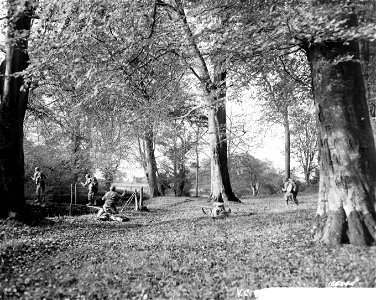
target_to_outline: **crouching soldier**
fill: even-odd
[[[116,192],[116,187],[113,185],[111,185],[109,190],[102,198],[105,202],[103,206],[98,212],[97,216],[99,219],[102,215],[107,214],[111,215],[114,214],[118,214],[118,212],[116,206],[116,205],[121,197],[122,199],[125,195],[125,189],[122,195]]]
[[[217,201],[213,202],[211,207],[210,207],[208,211],[207,212],[203,206],[202,209],[203,213],[209,215],[213,218],[222,218],[227,216],[231,213],[231,209],[226,210],[223,202],[220,202]],[[208,208],[207,206],[206,208]]]

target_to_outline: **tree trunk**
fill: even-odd
[[[216,65],[214,77],[214,90],[212,94],[214,97],[214,101],[212,101],[212,106],[209,113],[209,128],[211,152],[211,170],[212,174],[211,187],[211,199],[214,201],[230,201],[241,202],[234,194],[231,186],[228,165],[228,158],[226,130],[227,130],[226,123],[226,109],[225,105],[226,93],[226,72],[223,68],[222,62]]]
[[[259,191],[257,177],[255,174],[251,173],[251,183],[252,193],[255,198],[258,195]]]
[[[307,186],[310,185],[310,179],[309,181],[310,177],[310,172],[311,174],[310,169],[308,166],[306,169],[305,167],[304,173],[305,179],[305,183],[306,181]]]
[[[174,124],[174,135],[173,140],[174,138],[173,149],[173,173],[174,182],[173,184],[174,194],[175,198],[178,194],[177,195],[178,185],[178,181],[177,162],[177,123],[175,119]]]
[[[196,184],[195,191],[195,196],[198,197],[199,195],[199,167],[200,169],[199,160],[199,153],[198,149],[199,137],[199,127],[197,124],[196,139],[195,152],[196,156],[196,160],[195,177],[196,175],[195,182],[195,186]]]
[[[7,44],[6,57],[1,67],[4,77],[2,77],[0,111],[0,193],[2,201],[0,216],[7,216],[9,211],[14,211],[18,213],[22,213],[25,207],[24,188],[24,164],[23,141],[23,123],[28,100],[29,87],[24,81],[22,76],[15,74],[24,70],[27,68],[29,59],[27,52],[27,41],[31,26],[31,19],[34,9],[27,1],[22,10],[19,10],[19,2],[14,0],[8,2],[8,15],[10,16],[8,24],[8,39]]]
[[[366,97],[368,102],[372,128],[373,130],[374,139],[376,139],[376,81],[376,41],[362,40],[359,42],[360,50],[360,57],[366,89]],[[366,21],[372,22],[372,18],[374,18],[376,14],[376,0],[371,0],[367,3],[369,6],[368,16],[366,16]]]
[[[286,178],[290,178],[291,177],[290,166],[290,132],[289,117],[288,108],[287,106],[284,112],[284,124],[285,144],[285,176]]]
[[[312,44],[306,49],[311,68],[319,138],[320,168],[320,177],[318,207],[313,230],[316,240],[329,244],[335,245],[349,241],[352,245],[366,245],[373,241],[376,237],[375,206],[375,181],[376,153],[365,94],[365,89],[360,64],[357,60],[359,56],[358,44],[352,40],[346,45],[340,41],[327,41],[319,44]],[[354,59],[335,63],[334,60],[347,55],[354,55]],[[348,23],[354,25],[356,20],[354,15],[352,19]]]
[[[139,153],[139,157],[141,165],[145,172],[146,175],[147,171],[147,165],[146,161],[145,146],[145,141],[143,140],[141,144],[141,138],[137,137],[138,147]]]
[[[184,163],[183,164],[179,164],[178,181],[179,184],[178,189],[178,196],[184,196],[184,191],[186,180],[186,171]]]
[[[73,165],[72,169],[73,173],[73,182],[77,183],[79,179],[79,175],[82,171],[80,163],[82,159],[82,155],[80,150],[81,146],[82,139],[80,133],[80,129],[81,123],[79,119],[74,121],[74,126],[72,135],[71,140],[72,138],[73,147],[72,152],[73,150]]]
[[[366,88],[366,96],[368,103],[369,107],[369,111],[371,119],[371,123],[373,131],[374,139],[376,139],[376,89],[375,85],[376,79],[376,42],[362,41],[360,44],[360,51],[361,55],[360,55],[362,66],[363,74],[365,82]]]
[[[146,176],[148,181],[150,197],[155,197],[160,196],[159,189],[158,191],[157,170],[157,166],[154,153],[153,128],[148,128],[144,136],[145,142],[145,147],[146,169]]]

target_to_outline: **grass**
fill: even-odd
[[[243,200],[243,204],[232,204],[232,216],[225,219],[212,219],[202,214],[200,207],[206,204],[205,200],[192,198],[158,198],[145,202],[151,212],[142,213],[129,211],[125,214],[131,219],[126,223],[97,221],[94,214],[72,217],[61,217],[49,218],[50,223],[32,227],[9,221],[0,221],[0,298],[63,299],[237,299],[237,289],[252,290],[269,287],[326,287],[330,281],[346,281],[355,282],[354,287],[376,287],[376,247],[358,248],[346,245],[342,247],[332,248],[314,244],[310,232],[316,206],[316,195],[302,195],[299,206],[286,206],[281,196]]]

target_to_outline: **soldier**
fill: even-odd
[[[36,167],[35,170],[34,174],[32,178],[34,181],[36,185],[36,198],[35,203],[44,203],[45,201],[45,185],[46,177],[39,167]]]
[[[291,198],[294,203],[297,204],[298,204],[297,196],[298,192],[298,189],[296,184],[291,178],[287,178],[286,180],[285,178],[284,186],[281,190],[285,192],[285,196],[284,196],[287,206],[290,198]]]
[[[97,217],[99,218],[104,214],[118,214],[117,210],[116,205],[119,199],[125,196],[125,189],[123,193],[124,194],[118,195],[120,194],[116,192],[116,187],[113,185],[111,185],[109,190],[102,198],[105,202],[103,206],[98,212]]]
[[[98,183],[97,179],[93,176],[92,177],[88,174],[86,174],[85,177],[86,180],[85,183],[80,182],[84,187],[88,186],[88,202],[87,206],[97,205],[96,204],[95,195],[97,194],[98,190]]]

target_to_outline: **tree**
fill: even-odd
[[[132,109],[139,111],[140,115],[132,124],[138,137],[138,143],[141,165],[143,166],[149,185],[149,192],[153,198],[160,195],[157,173],[158,173],[157,162],[155,155],[155,149],[159,142],[158,130],[163,127],[163,123],[167,123],[171,122],[175,114],[174,110],[179,110],[183,114],[187,99],[183,90],[181,81],[184,76],[185,68],[180,68],[179,61],[173,61],[167,53],[163,59],[151,62],[147,65],[135,71],[129,82],[132,92],[132,96],[137,99],[136,104]]]
[[[124,123],[131,124],[133,129],[120,137],[124,140],[133,140],[142,139],[145,172],[149,180],[151,195],[158,195],[157,170],[154,151],[155,145],[155,127],[166,113],[161,108],[174,105],[171,101],[172,86],[176,85],[176,78],[180,76],[182,71],[168,56],[172,54],[168,47],[168,36],[156,34],[156,16],[150,1],[127,2],[119,1],[84,1],[72,0],[68,3],[57,1],[47,2],[42,13],[43,19],[38,30],[45,33],[42,37],[34,37],[33,70],[40,80],[51,86],[49,79],[56,74],[60,75],[65,87],[78,96],[65,102],[68,107],[74,107],[82,110],[88,118],[99,118],[107,125],[107,121],[100,116],[107,111],[123,119]],[[119,159],[111,155],[111,160],[102,161],[111,165],[100,165],[110,180]],[[97,130],[92,136],[99,132],[105,133],[101,125],[90,121],[90,126]],[[92,140],[95,150],[98,143]],[[106,138],[108,144],[114,142]],[[55,88],[55,94],[59,88]]]
[[[201,151],[200,143],[207,132],[206,130],[208,122],[207,121],[207,117],[199,112],[197,114],[190,118],[189,117],[189,122],[192,128],[195,132],[194,137],[195,162],[191,165],[195,167],[195,196],[198,197],[199,195],[199,184],[200,166],[201,168],[200,161],[200,149]]]
[[[273,168],[271,163],[269,162],[262,161],[254,157],[248,152],[240,152],[233,155],[232,161],[233,167],[231,170],[231,175],[234,180],[234,189],[238,195],[245,196],[251,195],[256,196],[259,194],[274,194],[280,191],[281,183],[283,179],[283,175],[278,172]]]
[[[258,84],[261,89],[261,93],[263,101],[263,108],[261,120],[270,124],[278,124],[283,126],[285,139],[285,178],[291,178],[291,125],[295,120],[299,120],[300,116],[296,112],[300,110],[299,107],[304,105],[313,98],[310,95],[310,87],[306,75],[309,71],[308,66],[303,55],[295,53],[288,55],[282,55],[278,58],[265,58],[266,65],[261,70],[261,76],[259,76]]]
[[[105,110],[103,109],[101,113],[99,111],[93,116],[92,125],[93,126],[91,134],[92,139],[91,144],[91,155],[93,162],[93,166],[97,169],[101,171],[108,187],[113,183],[122,159],[126,159],[130,148],[129,135],[130,128],[124,123],[122,114],[118,112],[110,107]]]
[[[170,124],[166,124],[162,134],[159,139],[160,151],[162,151],[164,159],[162,161],[164,172],[170,179],[170,181],[173,185],[175,196],[185,196],[188,194],[191,183],[188,177],[189,173],[189,156],[194,150],[195,154],[194,161],[195,159],[196,175],[196,193],[198,192],[197,188],[198,186],[197,181],[198,173],[197,164],[199,164],[198,153],[201,136],[201,128],[207,119],[196,114],[192,114],[185,118],[179,119],[175,118]],[[175,111],[174,115],[182,113]]]
[[[239,201],[232,191],[227,163],[226,119],[225,100],[226,85],[225,81],[226,77],[226,67],[222,60],[214,61],[215,69],[212,77],[209,70],[209,65],[204,56],[202,51],[199,46],[187,17],[183,2],[179,0],[175,0],[173,5],[163,1],[156,2],[160,7],[165,7],[176,23],[175,26],[181,29],[181,33],[184,38],[184,48],[181,54],[185,59],[193,75],[198,79],[202,93],[205,99],[205,104],[208,108],[208,122],[211,150],[211,193],[210,198],[214,201]]]
[[[318,209],[316,214],[314,227],[315,239],[328,244],[336,245],[348,241],[352,244],[360,246],[365,245],[376,239],[375,204],[375,181],[376,153],[366,100],[364,83],[359,60],[359,48],[356,39],[334,38],[327,37],[323,39],[317,39],[306,44],[305,48],[311,69],[319,138],[320,163],[320,180]],[[351,28],[357,27],[357,16],[351,5],[340,7],[336,4],[330,5],[328,1],[312,1],[314,8],[318,9],[327,16],[334,10],[339,10],[343,28]]]
[[[22,1],[10,0],[8,3],[8,27],[6,53],[5,61],[1,64],[2,77],[0,89],[1,95],[0,112],[0,193],[2,200],[2,209],[0,212],[0,216],[6,216],[9,211],[14,211],[20,213],[24,210],[25,205],[24,190],[24,164],[23,141],[23,125],[25,113],[28,101],[29,83],[23,76],[23,72],[28,67],[29,57],[27,51],[32,19],[37,5],[37,1]]]
[[[317,152],[317,142],[316,121],[313,115],[314,114],[301,108],[294,112],[298,117],[293,118],[292,137],[291,146],[293,155],[297,160],[300,166],[303,170],[306,184],[309,185],[311,176],[317,167],[317,166],[314,162]]]
[[[285,178],[290,178],[291,176],[290,138],[291,134],[290,129],[290,109],[293,96],[293,89],[289,83],[284,80],[280,77],[278,78],[270,79],[264,74],[263,78],[263,82],[265,86],[266,91],[264,109],[263,115],[261,119],[270,123],[275,123],[280,124],[284,127],[285,145]]]

